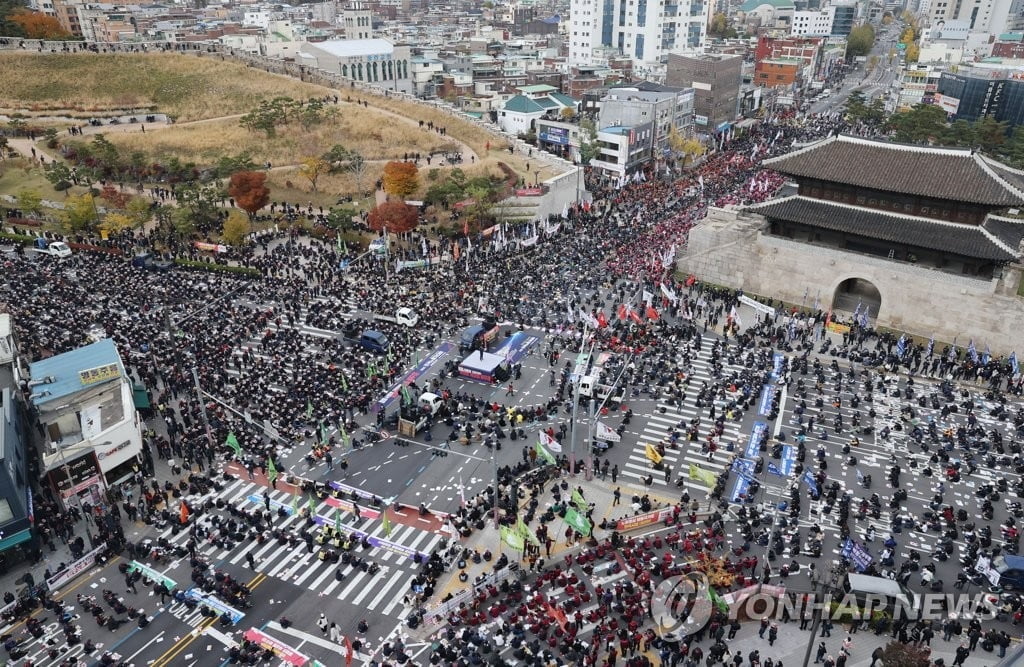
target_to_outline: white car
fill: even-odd
[[[45,248],[35,248],[38,253],[50,255],[59,258],[64,258],[72,256],[72,251],[66,243],[59,241],[50,242]]]
[[[395,320],[397,324],[400,324],[411,328],[417,326],[419,318],[417,313],[409,307],[402,307],[397,310],[395,314]]]

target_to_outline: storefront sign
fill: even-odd
[[[51,483],[56,489],[61,498],[66,499],[92,486],[102,486],[101,472],[97,464],[96,457],[91,451],[76,458],[65,461],[58,467],[48,472]]]
[[[79,371],[80,381],[82,385],[89,385],[98,383],[121,377],[120,369],[118,363],[111,363],[96,367]]]
[[[285,662],[296,667],[302,667],[308,663],[310,659],[289,646],[265,633],[255,628],[251,628],[244,633],[244,638],[249,641],[255,643],[265,650],[269,650],[276,656]]]
[[[97,547],[88,552],[56,575],[50,578],[46,579],[46,585],[49,591],[53,592],[72,580],[95,564],[95,558],[106,549],[106,543],[102,543]]]
[[[131,442],[127,440],[111,448],[101,452],[97,453],[97,458],[101,461],[110,456],[130,446]]]

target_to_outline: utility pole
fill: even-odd
[[[207,412],[203,398],[203,393],[200,386],[198,372],[195,362],[191,369],[197,399],[199,403],[209,447],[214,448],[214,443],[213,436]]]

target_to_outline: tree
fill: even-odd
[[[390,161],[384,166],[383,179],[384,190],[387,194],[403,200],[417,190],[419,185],[418,169],[413,162]]]
[[[93,231],[98,221],[94,198],[91,194],[86,193],[81,195],[68,197],[65,202],[65,207],[61,215],[61,223],[64,230],[70,233],[88,233]]]
[[[197,227],[205,232],[213,231],[218,221],[218,210],[217,205],[223,197],[223,192],[219,186],[211,184],[188,183],[177,187],[176,197],[180,207],[187,212],[190,226],[194,229]]]
[[[238,246],[243,244],[251,230],[250,220],[236,210],[232,210],[223,224],[222,237],[227,244],[234,246]]]
[[[37,190],[29,188],[21,188],[16,195],[17,206],[24,212],[34,216],[40,212],[42,208],[42,199],[40,194]]]
[[[874,44],[875,38],[874,28],[869,24],[865,23],[852,29],[847,39],[846,57],[848,61],[856,57],[865,56],[870,52]]]
[[[480,230],[484,228],[484,223],[493,207],[492,194],[491,190],[479,183],[475,183],[466,189],[466,196],[472,200],[472,203],[465,208],[463,213],[474,230]]]
[[[364,158],[357,152],[340,145],[333,145],[328,151],[321,156],[326,161],[330,164],[332,172],[341,172],[352,171],[356,164],[361,164],[365,162]]]
[[[317,185],[319,177],[330,170],[330,165],[327,161],[320,157],[314,156],[309,156],[303,159],[298,171],[310,182],[313,192],[317,192]]]
[[[240,171],[251,171],[257,169],[256,165],[247,152],[243,152],[237,156],[222,156],[218,161],[217,165],[214,169],[215,175],[219,178],[228,178],[234,173]]]
[[[56,191],[63,191],[67,196],[67,190],[70,188],[75,177],[72,169],[62,162],[55,161],[51,161],[44,166],[44,174],[46,178],[53,186]]]
[[[713,16],[709,24],[707,32],[709,36],[721,39],[732,39],[737,37],[737,31],[729,25],[729,20],[727,14],[720,12],[716,12]]]
[[[228,193],[234,200],[237,206],[248,213],[251,220],[255,213],[268,204],[270,200],[269,195],[270,191],[266,184],[266,174],[262,172],[248,171],[234,173],[229,180]]]
[[[10,17],[10,21],[21,28],[25,37],[34,39],[63,40],[73,38],[72,34],[64,29],[56,18],[37,12],[26,10],[22,10],[15,13]]]
[[[1024,126],[1018,125],[1014,129],[1007,142],[1001,147],[1000,154],[1000,158],[1014,168],[1024,168]]]
[[[895,141],[903,143],[925,143],[942,139],[946,133],[947,114],[940,106],[929,104],[917,104],[909,111],[895,114],[890,117],[887,123],[887,128],[894,133],[893,137]]]
[[[125,214],[130,218],[132,228],[139,228],[145,225],[152,217],[152,209],[150,204],[146,199],[139,197],[131,199],[125,208]]]
[[[345,233],[351,231],[354,227],[353,217],[359,212],[353,207],[344,206],[337,208],[331,208],[326,217],[327,226],[339,233]]]
[[[917,42],[912,42],[907,44],[905,52],[906,62],[918,62],[920,54],[920,48]]]
[[[100,228],[110,233],[116,233],[133,228],[133,221],[131,217],[124,213],[118,212],[110,212],[105,215]]]
[[[600,155],[600,148],[597,138],[597,132],[596,125],[592,118],[585,118],[580,120],[580,144],[579,148],[580,160],[581,165],[588,165],[590,161]]]
[[[99,196],[113,208],[118,209],[125,209],[130,201],[131,196],[112,185],[105,185],[100,192]]]
[[[887,667],[929,667],[931,661],[928,648],[923,646],[920,647],[893,641],[887,644],[883,650],[882,657],[882,663]]]
[[[1000,148],[1007,142],[1007,124],[1004,122],[1000,122],[989,116],[985,116],[974,123],[973,127],[978,145],[983,152],[994,155],[999,153]]]
[[[370,211],[368,218],[368,222],[371,229],[393,233],[402,233],[410,231],[418,225],[418,209],[398,201],[391,201],[379,205]]]
[[[56,149],[59,143],[58,138],[58,132],[56,128],[51,127],[44,130],[44,135],[46,146],[51,149]]]
[[[196,229],[195,219],[191,211],[186,208],[173,208],[169,216],[170,224],[177,234],[185,238],[189,238],[195,233]]]
[[[868,109],[863,92],[859,89],[855,89],[850,94],[844,104],[844,109],[847,120],[854,123],[864,121],[868,114]]]

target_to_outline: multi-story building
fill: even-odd
[[[943,70],[942,67],[928,64],[911,64],[902,72],[900,80],[899,93],[896,104],[896,111],[906,111],[921,103],[929,104],[934,102],[934,96],[938,89],[938,84]]]
[[[667,154],[670,150],[668,139],[673,131],[684,137],[693,135],[694,89],[668,87],[646,83],[638,86],[632,84],[610,88],[600,103],[598,128],[613,126],[635,127],[652,122],[651,142],[653,155],[660,156]]]
[[[11,316],[7,313],[0,313],[0,507],[4,508],[0,515],[0,572],[6,572],[9,567],[26,560],[34,550],[36,541],[32,533],[33,511],[31,499],[31,482],[38,473],[32,473],[35,462],[30,463],[32,433],[18,386],[18,370],[17,345],[13,335]],[[32,387],[26,383],[25,388],[31,391]]]
[[[983,117],[991,117],[1012,127],[1024,124],[1024,68],[972,67],[960,66],[955,72],[943,72],[938,80],[937,91],[942,97],[943,106],[958,119],[975,121]]]
[[[607,47],[631,58],[640,70],[660,69],[670,51],[687,49],[698,50],[703,47],[712,4],[709,0],[571,0],[568,33],[568,62],[571,67],[597,64],[598,53],[602,47]]]
[[[369,8],[360,3],[355,3],[345,8],[342,12],[342,24],[345,30],[345,39],[369,39],[373,37],[373,32],[372,23],[373,19],[372,12]]]
[[[45,440],[42,455],[43,470],[57,497],[67,506],[74,495],[94,506],[104,502],[106,486],[121,482],[132,475],[141,453],[141,421],[136,411],[134,389],[112,340],[104,339],[90,345],[29,364],[29,372],[33,385],[29,398]]]
[[[694,124],[697,132],[705,133],[734,120],[738,112],[738,99],[742,76],[743,57],[736,55],[706,54],[688,55],[674,53],[669,56],[667,80],[669,86],[694,89]]]
[[[821,9],[798,11],[794,12],[790,35],[797,36],[828,36],[832,34],[834,26],[836,8],[832,6]]]
[[[331,40],[317,43],[301,42],[296,55],[296,61],[308,66],[341,75],[346,78],[401,92],[412,93],[412,82],[409,65],[410,51],[408,46],[395,44],[383,39]]]
[[[854,0],[839,0],[833,4],[833,23],[831,33],[832,36],[843,37],[849,36],[852,30],[858,23],[858,3]]]

